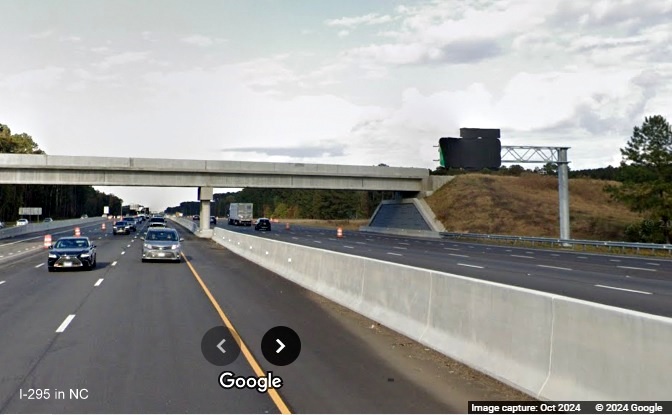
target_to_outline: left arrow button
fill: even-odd
[[[224,326],[218,326],[212,328],[206,332],[201,341],[201,350],[206,360],[212,364],[218,366],[225,366],[235,361],[240,354],[240,348],[238,344],[228,328]]]

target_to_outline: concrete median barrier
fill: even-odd
[[[432,293],[430,301],[430,315],[426,331],[420,340],[441,352],[523,391],[533,396],[537,396],[547,378],[553,325],[553,309],[552,296],[525,289],[438,272],[432,272]]]
[[[31,223],[21,226],[16,226],[0,229],[0,239],[5,239],[37,232],[45,232],[55,230],[61,230],[71,226],[83,226],[102,222],[108,219],[100,217],[96,217],[94,218],[61,220],[45,223]]]
[[[672,385],[672,319],[650,315],[546,293],[444,273],[247,235],[216,228],[213,239],[220,245],[286,278],[497,379],[542,400],[668,400]]]
[[[638,400],[642,401],[669,400],[672,395],[672,319],[557,296],[554,300],[554,314],[552,353],[549,380],[541,391],[542,396],[551,396],[561,400]]]

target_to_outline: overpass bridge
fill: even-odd
[[[373,166],[235,161],[138,158],[7,154],[0,154],[0,184],[36,184],[69,185],[119,186],[186,187],[197,187],[201,205],[201,229],[209,230],[210,202],[213,196],[213,188],[240,188],[249,187],[303,189],[369,190],[404,192],[416,194],[430,192],[441,186],[447,180],[438,176],[429,176],[429,169]]]

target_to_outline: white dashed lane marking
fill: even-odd
[[[69,315],[58,328],[57,327],[56,333],[61,333],[65,331],[68,326],[75,317],[74,313],[73,315]]]
[[[643,291],[627,289],[623,288],[609,286],[601,285],[595,285],[595,287],[605,288],[615,290],[630,292],[635,293],[648,295],[652,295],[652,293]]]
[[[473,265],[469,264],[459,263],[457,265],[468,267],[476,268],[481,269],[485,268],[482,266]]]

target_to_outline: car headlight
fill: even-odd
[[[179,244],[175,244],[171,246],[171,249],[174,250],[179,248]]]
[[[80,257],[85,258],[91,257],[90,256],[90,254],[88,253],[84,253],[80,255]]]
[[[53,253],[49,253],[48,257],[54,259],[58,258],[58,255],[57,255]]]
[[[149,249],[151,249],[151,245],[146,243],[142,246],[144,246],[144,248]]]

